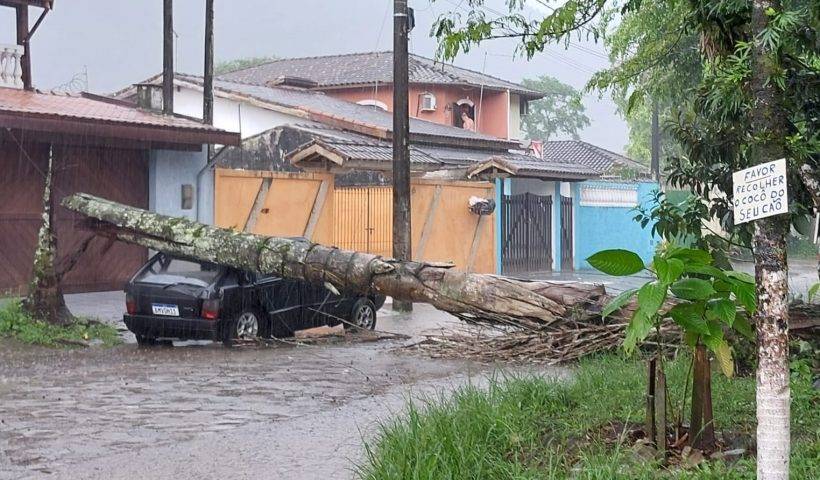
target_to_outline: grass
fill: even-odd
[[[19,300],[10,300],[0,305],[0,338],[12,338],[24,343],[44,345],[53,347],[60,346],[77,346],[97,340],[105,346],[111,346],[121,343],[121,339],[116,329],[112,326],[82,318],[78,318],[75,322],[67,326],[58,326],[39,320],[31,318],[22,308]]]
[[[491,380],[487,389],[468,385],[447,396],[411,401],[402,417],[382,425],[375,441],[366,445],[368,459],[356,470],[360,477],[368,480],[403,479],[635,479],[674,478],[687,479],[755,479],[755,460],[746,457],[730,465],[717,461],[704,464],[693,470],[662,470],[658,465],[637,460],[627,444],[606,441],[594,433],[611,421],[642,422],[646,371],[642,362],[607,355],[581,361],[572,381],[560,382],[531,377],[502,377]],[[795,368],[792,378],[792,447],[791,470],[793,479],[812,479],[820,460],[820,398],[811,385],[811,373],[804,362]],[[754,378],[728,379],[716,374],[713,378],[713,401],[717,430],[745,432],[753,437],[755,431]],[[671,398],[679,403],[689,360],[684,358],[667,364]]]

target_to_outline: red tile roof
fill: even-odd
[[[163,115],[137,108],[127,103],[87,94],[77,95],[66,95],[6,88],[0,88],[0,126],[41,131],[90,135],[137,140],[187,144],[217,143],[234,145],[239,143],[239,135],[215,128],[195,120],[173,115]]]

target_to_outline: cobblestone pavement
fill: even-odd
[[[363,439],[371,438],[378,424],[402,410],[408,397],[449,390],[468,382],[480,385],[495,369],[461,361],[435,360],[394,350],[403,342],[390,341],[375,343],[347,343],[319,346],[297,346],[280,342],[268,347],[227,348],[208,342],[184,342],[170,348],[139,349],[133,342],[109,349],[57,350],[0,342],[0,479],[44,478],[53,479],[207,479],[212,478],[319,479],[354,478],[353,467],[363,459]],[[378,329],[415,334],[454,326],[458,321],[425,305],[418,305],[412,315],[394,314],[384,307]],[[69,295],[69,303],[76,314],[96,316],[117,324],[122,297],[121,293]],[[549,376],[563,374],[564,370],[541,368],[530,373]]]

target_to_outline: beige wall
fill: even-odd
[[[265,235],[308,237],[318,243],[333,244],[333,192],[334,184],[332,175],[320,173],[293,173],[223,169],[216,169],[215,182],[215,225]],[[312,217],[316,217],[312,227],[308,229]],[[266,193],[263,184],[269,185]]]
[[[334,189],[333,175],[322,173],[305,173],[291,174],[280,172],[217,169],[215,177],[215,225],[272,236],[307,236],[318,243],[336,245],[340,248],[390,256],[392,241],[392,191],[390,186],[359,187]],[[413,179],[411,187],[411,219],[413,259],[432,262],[452,262],[457,269],[488,273],[495,273],[495,215],[479,216],[469,211],[469,197],[494,198],[494,185],[487,182],[448,182]],[[317,217],[312,235],[306,235],[311,216]],[[325,195],[320,193],[325,182]]]

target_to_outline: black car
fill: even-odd
[[[266,276],[209,263],[174,257],[158,252],[134,275],[125,288],[127,313],[123,316],[125,324],[135,335],[140,345],[151,345],[172,340],[208,340],[221,341],[228,347],[237,339],[293,336],[294,331],[309,328],[343,324],[347,328],[375,329],[377,310],[385,303],[384,295],[335,294],[327,288],[303,281],[284,279],[274,276]]]

